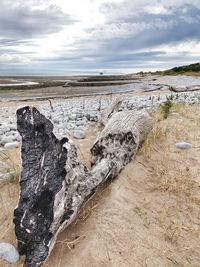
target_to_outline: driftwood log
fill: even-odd
[[[97,139],[91,150],[92,157],[91,161],[92,165],[91,170],[87,169],[78,158],[76,148],[72,141],[66,137],[60,140],[57,139],[53,132],[53,124],[47,119],[36,109],[27,106],[17,110],[17,126],[22,138],[22,169],[20,181],[20,196],[18,205],[14,212],[14,217],[15,231],[18,242],[18,247],[20,255],[25,255],[24,267],[34,267],[42,265],[49,255],[55,243],[58,233],[70,224],[76,218],[81,207],[95,192],[99,185],[116,177],[117,175],[132,158],[152,127],[152,120],[146,112],[124,111],[114,114],[108,121],[107,125]]]

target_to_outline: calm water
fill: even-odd
[[[15,86],[13,87],[24,85],[35,85],[39,83],[37,82],[26,81],[14,80],[8,80],[6,79],[4,83],[4,79],[0,79],[0,87],[6,87]]]

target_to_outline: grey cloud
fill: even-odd
[[[27,5],[19,4],[21,5],[10,4],[12,3],[4,1],[0,3],[0,36],[3,36],[4,38],[19,39],[24,39],[33,38],[53,33],[60,31],[64,26],[71,24],[75,22],[72,18],[57,7],[52,5],[45,8],[41,10],[40,9],[32,8]]]
[[[200,10],[197,6],[185,4],[179,7],[173,6],[170,7],[170,12],[163,14],[151,14],[140,9],[140,13],[132,16],[126,16],[124,11],[124,17],[120,16],[119,21],[115,20],[115,22],[109,19],[109,13],[107,19],[107,24],[100,28],[94,28],[88,29],[88,31],[90,38],[82,40],[75,44],[79,49],[79,51],[94,42],[94,49],[86,50],[82,53],[79,54],[82,55],[92,59],[90,65],[91,67],[104,65],[104,66],[109,67],[113,66],[113,68],[120,67],[124,68],[137,66],[145,64],[151,64],[152,60],[158,67],[171,62],[171,66],[177,62],[195,62],[199,59],[183,51],[175,53],[155,52],[148,52],[149,49],[159,50],[160,45],[178,44],[184,42],[199,42],[200,38],[200,33],[199,29],[200,21]],[[109,27],[113,27],[113,24],[116,25],[116,31],[119,29],[119,35],[114,32],[109,33]],[[120,27],[124,25],[125,32],[120,31]],[[129,6],[127,6],[127,13],[130,14]],[[142,50],[145,52],[138,52]]]
[[[194,8],[198,9],[199,7],[199,0],[193,0],[191,3],[191,0],[152,0],[151,1],[145,0],[123,0],[122,2],[116,3],[112,2],[110,3],[106,3],[102,4],[100,8],[101,12],[105,14],[106,16],[107,22],[112,23],[112,22],[133,21],[135,17],[138,23],[141,17],[143,21],[146,17],[146,20],[149,16],[148,14],[147,10],[152,11],[152,12],[149,12],[149,14],[156,15],[153,10],[157,8],[162,6],[167,12],[161,12],[157,14],[158,15],[168,15],[175,10],[183,10],[183,7],[192,5]],[[147,16],[141,16],[144,12]]]
[[[164,44],[168,44],[174,42],[181,42],[187,40],[200,40],[200,33],[199,29],[200,21],[200,9],[192,5],[186,4],[178,8],[171,7],[171,12],[168,14],[149,14],[141,10],[139,15],[125,16],[124,18],[120,17],[120,23],[125,23],[126,27],[130,29],[132,25],[132,31],[128,32],[128,35],[120,36],[113,39],[111,35],[111,39],[105,42],[104,43],[103,49],[106,50],[110,47],[112,47],[112,51],[120,50],[119,51],[132,49],[131,50],[144,48],[148,48]],[[105,30],[111,26],[112,24],[107,23]],[[91,35],[93,31],[97,31],[97,29],[91,29]],[[127,12],[129,13],[129,9]]]
[[[101,68],[115,69],[120,68],[133,68],[143,67],[149,65],[155,68],[155,64],[158,66],[163,64],[161,62],[166,65],[170,65],[170,62],[183,62],[183,60],[190,62],[195,59],[191,57],[188,53],[184,51],[175,54],[169,54],[165,52],[158,51],[137,53],[128,53],[121,55],[116,56],[112,54],[108,55],[103,53],[104,52],[96,54],[95,53],[91,54],[88,53],[83,55],[72,54],[67,56],[63,54],[62,56],[50,59],[41,59],[40,63],[44,66],[49,66],[47,65],[55,66],[58,68],[64,68],[68,70],[75,69],[95,70]]]
[[[27,45],[31,42],[28,40],[19,39],[11,38],[0,38],[0,47],[6,48],[5,47],[8,49],[10,47],[23,45]]]

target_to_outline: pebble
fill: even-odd
[[[192,144],[185,142],[179,142],[175,144],[176,148],[179,149],[185,149],[183,150],[187,149],[191,149],[192,148]]]
[[[5,149],[9,149],[18,148],[20,146],[19,142],[13,142],[9,143],[6,143],[4,146]]]
[[[4,144],[9,143],[13,142],[13,136],[9,135],[10,136],[3,135],[5,136],[2,136],[0,141],[2,145],[6,145]]]
[[[84,139],[86,136],[85,131],[81,130],[75,130],[73,133],[73,137],[76,139]]]
[[[8,243],[0,243],[0,258],[1,258],[8,262],[9,263],[13,264],[18,262],[19,260],[19,254],[16,248],[12,245]]]

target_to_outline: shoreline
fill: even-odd
[[[147,76],[129,77],[126,76],[127,80],[133,79],[131,83],[125,84],[121,84],[116,85],[102,86],[85,86],[85,82],[93,83],[95,78],[89,78],[79,79],[78,86],[76,81],[74,86],[46,86],[45,88],[45,84],[52,82],[47,78],[49,77],[43,78],[44,83],[43,88],[25,89],[16,88],[0,90],[0,102],[9,102],[20,101],[24,102],[31,101],[44,101],[50,99],[66,99],[82,97],[102,96],[106,96],[120,94],[133,94],[133,95],[153,93],[158,92],[159,94],[163,92],[168,92],[172,91],[179,92],[200,90],[200,77],[178,76],[165,76],[145,75]],[[97,77],[96,80],[100,79],[104,81],[106,77]],[[113,80],[112,76],[110,79]],[[64,84],[64,79],[62,83]]]

